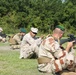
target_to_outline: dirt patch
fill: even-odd
[[[0,50],[12,50],[10,46],[0,46]]]
[[[9,44],[7,43],[2,44],[1,42],[0,49],[1,50],[13,50]],[[21,50],[19,49],[13,49],[16,50]]]
[[[0,46],[0,50],[14,50],[10,47],[12,46],[7,46],[9,45],[5,46]],[[18,49],[13,49],[16,50],[20,50]]]

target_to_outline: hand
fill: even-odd
[[[69,51],[73,46],[73,42],[76,42],[74,41],[70,42],[67,43],[66,51],[68,51],[69,53]]]
[[[40,35],[42,36],[39,38],[44,39],[44,35]]]
[[[73,45],[73,42],[68,42],[67,46],[70,47],[74,46]]]

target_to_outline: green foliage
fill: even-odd
[[[69,29],[70,33],[74,32],[72,33],[76,34],[76,32],[73,31],[76,29],[76,24],[75,26],[76,22],[76,1],[74,0],[66,0],[63,4],[61,0],[1,0],[0,3],[0,27],[3,27],[5,33],[14,33],[22,27],[26,28],[28,32],[31,29],[29,28],[33,26],[39,28],[40,32],[45,33],[49,33],[54,29],[56,25],[61,24],[63,24],[65,27],[67,31],[69,30],[67,29],[69,26],[71,30],[70,31]]]

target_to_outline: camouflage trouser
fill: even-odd
[[[0,40],[1,42],[5,42],[6,40],[7,39],[0,36]]]
[[[64,71],[59,74],[61,75],[76,75],[76,72],[74,72]]]
[[[11,45],[11,48],[14,49],[20,49],[20,45]]]
[[[33,54],[37,53],[35,54],[38,55],[38,46],[36,45],[32,45],[30,46],[25,46],[21,48],[20,53],[20,59],[23,58],[31,58]]]
[[[76,66],[76,62],[74,61],[76,61],[74,57],[74,55],[69,54],[65,57],[63,57],[59,59],[52,61],[48,62],[50,63],[40,64],[38,66],[38,70],[44,72],[53,72],[54,74],[58,72],[63,71],[63,69],[68,69],[68,70],[73,72],[74,71],[75,71]],[[76,73],[75,72],[75,74],[76,74]],[[62,75],[63,75],[63,74],[62,73]]]

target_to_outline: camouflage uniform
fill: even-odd
[[[6,34],[2,33],[3,31],[3,30],[0,26],[0,41],[2,42],[6,42]]]
[[[50,72],[54,74],[63,70],[64,69],[69,69],[67,70],[71,71],[73,70],[74,72],[76,65],[75,67],[76,63],[76,60],[73,54],[73,52],[68,53],[68,52],[64,50],[64,51],[61,49],[59,43],[57,41],[56,42],[54,38],[50,36],[51,37],[46,38],[41,44],[39,49],[38,60],[38,70],[42,72]],[[63,72],[62,74],[64,75]]]
[[[20,48],[21,41],[22,35],[21,37],[20,33],[18,33],[12,37],[10,37],[9,42],[11,46],[13,49]]]
[[[31,57],[35,52],[37,56],[38,53],[38,47],[40,44],[42,40],[43,39],[39,38],[35,39],[36,38],[31,37],[30,33],[27,33],[24,37],[21,44],[20,57],[21,58],[31,58]]]
[[[1,42],[5,42],[6,40],[6,38],[1,36],[0,35],[0,40]]]

